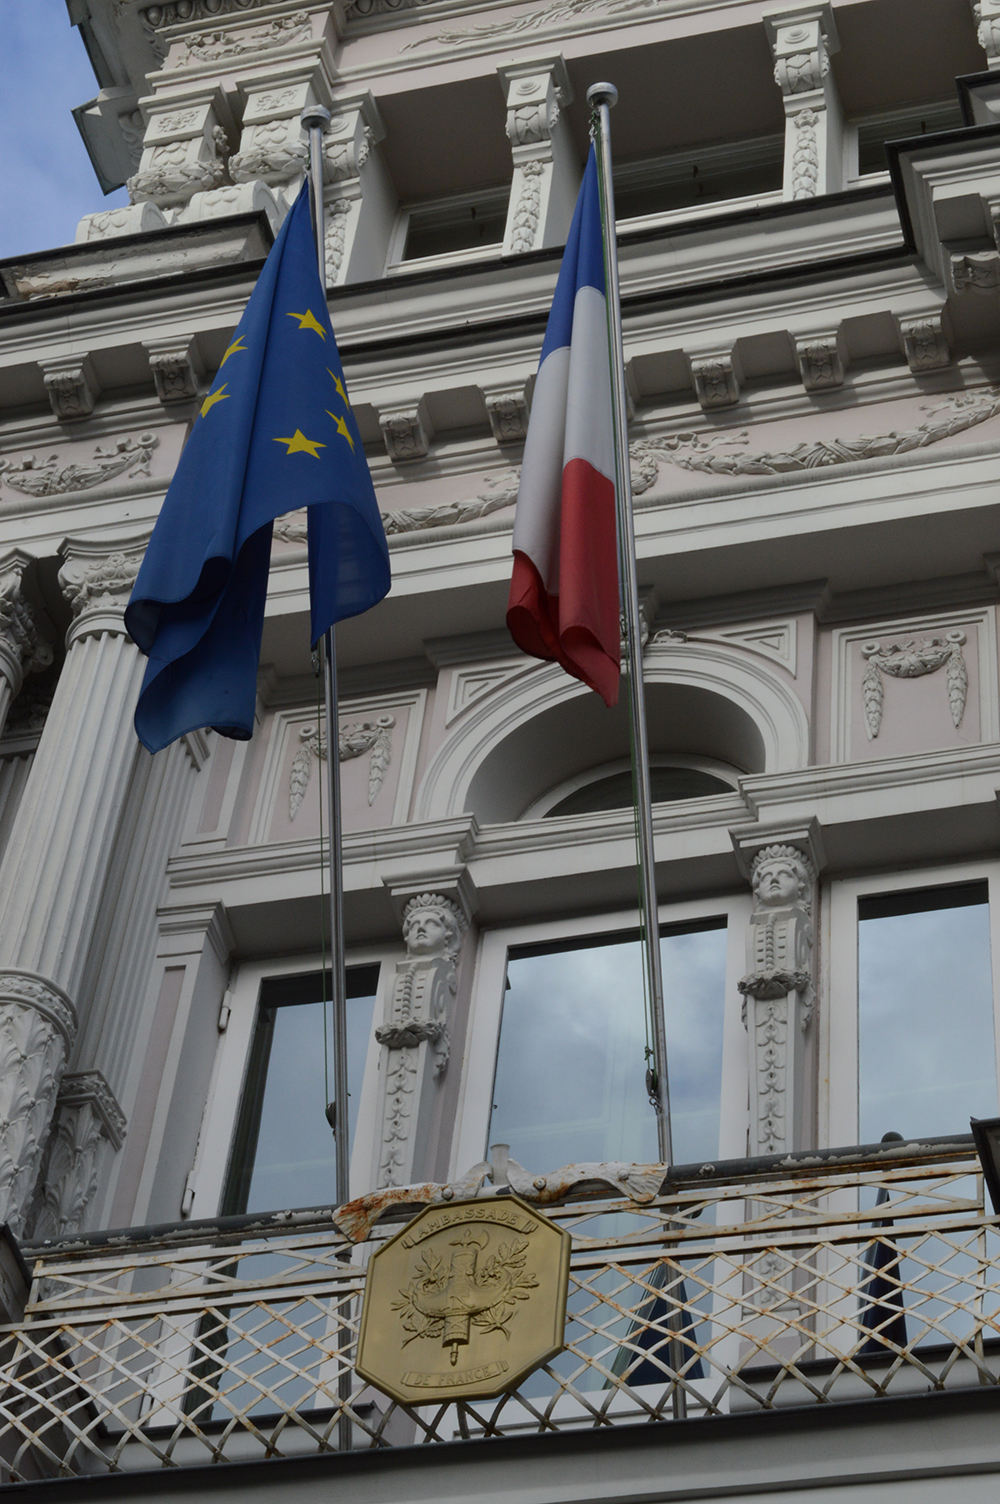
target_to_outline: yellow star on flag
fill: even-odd
[[[338,393],[346,406],[350,408],[350,403],[345,388],[341,379],[329,368],[327,369],[333,380]]]
[[[200,408],[200,413],[202,417],[206,417],[213,405],[223,400],[228,400],[228,395],[225,389],[228,382],[215,391],[210,393],[205,399]]]
[[[319,458],[318,449],[328,447],[324,443],[310,440],[303,435],[297,428],[292,437],[282,437],[276,438],[272,441],[288,444],[287,455],[299,452],[309,453],[314,457]]]
[[[334,421],[339,434],[343,436],[348,442],[353,452],[355,446],[353,438],[344,419],[327,410],[328,414]]]
[[[305,313],[289,312],[286,316],[299,319],[299,329],[309,329],[314,331],[319,334],[321,338],[325,340],[325,330],[312,313],[309,308]]]
[[[245,347],[242,343],[243,336],[239,336],[235,342],[229,345],[220,363],[219,370],[223,367],[230,356],[235,353],[245,353]]]

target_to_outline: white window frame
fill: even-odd
[[[188,1187],[193,1191],[188,1215],[194,1218],[219,1216],[243,1093],[263,980],[323,971],[323,956],[313,952],[275,959],[241,962],[236,970],[225,999],[230,1009],[225,1031],[220,1037],[196,1157]],[[380,971],[371,1033],[365,1065],[350,1170],[351,1196],[363,1194],[375,1185],[379,1136],[377,1130],[378,1068],[380,1048],[374,1036],[374,1027],[383,1019],[386,988],[391,986],[399,947],[383,946],[352,950],[347,957],[347,968],[379,963]],[[336,1202],[336,1188],[331,1178],[329,1204]]]
[[[486,1156],[508,953],[511,948],[553,941],[557,942],[636,929],[638,917],[635,909],[486,930],[480,935],[463,1062],[457,1124],[449,1175],[454,1181]],[[706,918],[727,917],[727,948],[719,1158],[742,1157],[746,1154],[748,1119],[748,1048],[737,983],[745,971],[745,935],[753,903],[749,894],[728,894],[659,906],[660,924],[672,926]],[[527,1166],[547,1173],[560,1166]]]
[[[833,880],[826,886],[821,907],[824,913],[822,951],[825,958],[823,995],[829,1000],[826,1008],[820,1008],[819,1143],[823,1148],[857,1144],[859,1128],[858,991],[858,901],[863,897],[988,881],[991,963],[994,1006],[994,1031],[998,1083],[1000,1079],[1000,862],[985,861]],[[964,1124],[956,1124],[955,1132],[963,1132]]]

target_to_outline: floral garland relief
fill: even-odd
[[[946,666],[946,686],[952,723],[956,729],[960,726],[965,712],[968,688],[968,673],[962,650],[966,640],[966,633],[957,629],[942,636],[883,647],[876,641],[864,642],[860,649],[867,663],[861,687],[867,736],[870,741],[878,736],[882,721],[884,689],[883,675],[899,679],[920,678]]]
[[[392,748],[392,730],[396,723],[395,716],[387,714],[374,719],[344,726],[339,730],[339,762],[346,762],[370,752],[368,790],[368,805],[372,805],[381,789],[385,773],[391,762]],[[324,761],[327,754],[326,735],[322,729],[313,724],[302,726],[299,733],[302,744],[292,762],[289,785],[289,820],[294,820],[309,784],[314,756]]]

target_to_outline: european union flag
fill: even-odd
[[[312,644],[336,621],[361,613],[377,603],[391,588],[388,550],[358,427],[350,404],[318,270],[307,188],[303,188],[285,221],[199,413],[166,496],[125,614],[127,630],[149,659],[135,716],[138,738],[153,753],[190,730],[210,725],[227,736],[247,740],[252,734],[273,520],[284,513],[307,506]]]

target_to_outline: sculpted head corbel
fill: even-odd
[[[419,959],[431,957],[447,957],[452,963],[456,961],[467,922],[464,914],[457,904],[443,895],[431,893],[420,893],[410,899],[404,907],[402,930],[408,959]]]
[[[809,913],[813,887],[816,881],[816,873],[810,858],[795,846],[784,844],[775,844],[762,848],[754,858],[751,867],[751,878],[756,909],[800,907]]]

